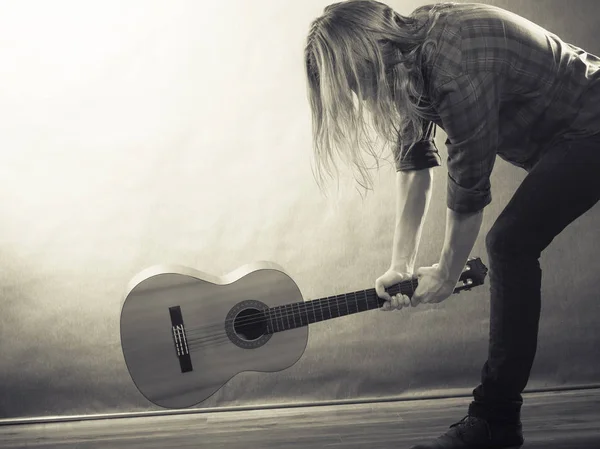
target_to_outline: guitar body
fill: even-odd
[[[120,329],[122,349],[128,370],[138,390],[154,404],[167,408],[186,408],[200,403],[213,394],[235,375],[244,371],[276,372],[289,367],[298,361],[306,348],[308,337],[308,326],[300,327],[285,332],[265,333],[264,325],[251,317],[269,307],[303,301],[301,293],[294,281],[277,265],[266,262],[259,262],[241,268],[223,277],[215,277],[189,268],[174,266],[153,267],[139,274],[131,283],[122,308]]]

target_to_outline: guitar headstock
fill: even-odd
[[[483,285],[486,276],[488,272],[488,268],[484,265],[479,257],[469,258],[466,264],[465,268],[461,274],[458,284],[453,293],[458,293],[464,290],[469,290],[473,287]]]

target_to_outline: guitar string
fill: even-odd
[[[306,307],[310,304],[318,303],[321,308],[323,303],[331,303],[334,298],[337,304],[340,301],[347,301],[351,294],[357,301],[361,301],[363,299],[358,299],[358,294],[359,294],[369,298],[375,297],[376,293],[374,289],[368,290],[341,295],[337,295],[310,301],[299,302],[275,307],[285,307],[297,304],[302,307]],[[417,285],[413,285],[417,280],[415,279],[411,281],[403,281],[403,285],[397,284],[388,290],[393,290],[395,286],[399,286],[399,292],[413,295]],[[232,319],[224,320],[223,322],[213,323],[204,326],[193,328],[186,328],[186,333],[191,333],[198,330],[203,330],[210,327],[220,327],[224,323],[234,322],[235,318]],[[295,315],[294,310],[292,313],[284,315],[278,315],[280,316],[287,317]],[[403,287],[406,287],[406,291],[403,291]]]
[[[332,305],[335,298],[335,305],[339,307],[340,301],[344,301],[347,305],[348,297],[352,295],[357,302],[360,301],[357,295],[360,293],[365,296],[365,300],[368,300],[367,295],[372,298],[377,292],[373,289],[350,293],[323,298],[316,300],[300,302],[269,308],[265,311],[269,311],[278,308],[284,307],[286,312],[278,315],[275,311],[275,319],[293,317],[298,316],[297,312],[293,310],[293,306],[297,305],[298,309],[298,313],[308,313],[307,305],[311,304],[314,312],[314,304],[318,303],[320,309],[323,310],[322,303],[328,303],[328,307]],[[243,320],[236,317],[198,327],[190,327],[185,329],[186,335],[193,335],[199,333],[203,333],[212,328],[218,328],[225,324],[229,324],[237,319],[239,323]],[[388,291],[393,294],[390,290],[398,289],[398,293],[413,295],[418,285],[418,278],[412,278],[390,287]],[[263,311],[259,311],[246,319],[243,324],[248,325],[264,321],[265,317]],[[288,313],[287,305],[291,308],[291,313]],[[403,287],[408,288],[404,292]],[[271,314],[268,319],[272,320]],[[300,308],[304,309],[301,312]]]
[[[204,337],[197,337],[192,339],[188,339],[188,347],[190,351],[197,350],[209,346],[216,346],[222,344],[230,343],[231,341],[229,336],[226,331],[222,331],[217,334],[208,335]],[[301,320],[300,327],[294,321],[294,326],[285,327],[282,329],[275,332],[270,332],[271,335],[282,331],[295,329],[297,328],[304,327],[309,324],[308,321],[305,325]],[[345,315],[340,315],[336,316],[332,315],[331,319],[338,318]],[[377,310],[375,309],[365,309],[364,311]]]
[[[307,313],[303,317],[298,314],[293,314],[294,318],[292,321],[283,319],[283,315],[275,321],[270,318],[268,319],[267,330],[271,334],[306,326],[323,320],[316,319],[311,321]],[[216,341],[222,338],[226,341],[228,341],[229,337],[226,330],[222,330],[217,333],[200,336],[190,336],[186,335],[187,344],[193,348]],[[329,317],[325,314],[320,314],[325,319],[332,319],[344,316],[342,308],[338,307],[336,313],[331,313]],[[353,309],[352,311],[360,312],[378,309],[380,307],[373,307],[373,303],[369,304],[367,309]],[[264,322],[266,321],[265,317],[257,321]],[[313,317],[317,317],[316,312]],[[271,328],[269,330],[269,323]]]
[[[286,312],[279,314],[275,311],[273,317],[269,315],[269,319],[276,319],[294,317],[301,313],[308,313],[308,308],[310,304],[314,310],[317,304],[322,312],[324,302],[329,306],[333,305],[339,308],[341,302],[348,304],[348,299],[355,301],[358,306],[359,301],[367,301],[375,297],[379,298],[374,291],[365,291],[360,293],[365,297],[360,299],[355,293],[333,296],[316,300],[289,304],[272,308],[262,311],[247,318],[238,318],[237,321],[246,325],[257,323],[264,320],[265,314],[260,312],[266,312],[274,309],[281,306],[285,309],[278,309]],[[231,318],[220,322],[192,328],[186,328],[186,334],[191,335],[204,332],[208,329],[213,328],[220,327],[224,324],[229,324],[237,319]],[[414,294],[416,286],[408,285],[415,282],[407,281],[409,283],[399,287],[399,292],[406,294]],[[293,305],[297,305],[298,311],[293,310]],[[402,291],[402,286],[411,290]],[[288,310],[287,307],[292,308],[292,310]],[[349,295],[354,295],[350,298]],[[252,321],[255,317],[257,319]]]
[[[332,318],[343,316],[362,311],[373,310],[373,308],[370,304],[368,309],[362,309],[359,307],[348,307],[346,308],[340,307],[344,301],[340,300],[324,309],[320,308],[309,308],[306,306],[298,306],[297,310],[292,310],[285,313],[263,313],[261,312],[245,318],[240,318],[237,320],[226,320],[221,324],[215,325],[211,325],[210,328],[221,328],[225,325],[230,324],[235,321],[240,326],[247,326],[268,321],[272,323],[282,323],[285,328],[287,323],[287,327],[291,327],[291,322],[295,325],[297,320],[301,322],[309,322],[308,316],[310,312],[315,317],[327,317],[328,315]],[[186,335],[190,336],[189,341],[194,339],[196,335],[205,333],[205,331],[196,330],[189,332],[186,329]],[[328,309],[334,309],[328,314]]]
[[[188,347],[192,349],[204,346],[208,343],[214,343],[220,340],[227,342],[229,338],[223,324],[219,324],[218,327],[224,330],[215,333],[201,336],[190,336],[191,333],[185,332]],[[276,331],[271,334],[304,326],[302,317],[295,313],[277,315],[276,320],[280,321],[283,326],[271,326]],[[339,313],[344,309],[338,306],[343,299],[339,297],[336,305],[330,304],[334,310],[337,308],[338,314],[337,316],[330,312],[330,318],[338,318],[345,315]],[[260,322],[265,322],[265,318],[273,324],[274,320],[261,314],[261,318],[248,320],[244,324]],[[376,295],[370,294],[366,300],[372,302],[367,304],[368,308],[363,311],[376,310],[373,306],[373,299]],[[289,320],[283,321],[283,318],[288,318],[292,316],[300,318],[300,325],[299,327],[296,320],[291,321]],[[321,316],[327,316],[322,309]],[[306,325],[310,324],[306,319]],[[356,310],[361,311],[358,307]],[[306,313],[305,317],[309,318]],[[313,316],[317,316],[316,312]]]
[[[220,340],[225,342],[229,341],[229,337],[224,329],[218,333],[201,337],[189,337],[187,331],[186,334],[187,344],[190,349],[195,349],[204,346],[208,343],[214,343]],[[276,331],[271,333],[271,334],[285,330],[296,329],[294,328],[304,327],[304,321],[306,321],[306,325],[309,325],[308,313],[305,317],[308,319],[304,320],[299,315],[294,313],[294,314],[279,315],[276,319],[281,321],[282,325],[280,331],[280,326],[271,326]],[[366,302],[368,308],[363,311],[374,310],[373,306],[373,299],[378,297],[373,293],[367,293]],[[331,318],[338,318],[345,315],[338,313],[344,310],[338,305],[345,299],[338,296],[337,307],[338,316],[336,316],[330,312]],[[300,326],[294,318],[293,324],[287,319],[287,324],[281,319],[284,317],[289,317],[292,316],[300,318]],[[254,322],[265,322],[265,317],[258,320],[254,320]],[[326,316],[326,314],[322,311],[321,316]],[[361,311],[357,303],[357,311]],[[269,318],[268,320],[273,324],[273,320]],[[317,313],[312,316],[317,316]]]
[[[237,319],[240,324],[242,322],[246,325],[252,324],[264,321],[265,316],[263,312],[272,310],[283,307],[284,313],[278,314],[274,312],[275,319],[294,317],[301,313],[308,313],[308,306],[312,305],[314,313],[315,304],[318,304],[319,308],[323,310],[322,303],[328,303],[328,307],[334,304],[332,300],[335,300],[335,306],[339,306],[340,302],[342,301],[347,303],[349,297],[358,304],[359,301],[366,300],[375,297],[379,298],[374,289],[340,295],[308,301],[300,302],[270,308],[250,316],[243,322],[244,318],[232,318],[202,326],[186,328],[186,335],[192,335],[205,332],[209,329],[222,327],[225,324],[229,324]],[[398,293],[406,294],[412,296],[418,285],[418,279],[415,278],[410,280],[404,281],[389,288],[388,292],[398,287]],[[359,293],[365,296],[364,300],[357,297]],[[293,305],[297,305],[298,311],[293,310]],[[291,309],[291,311],[287,309],[288,305]],[[402,287],[407,287],[404,291]],[[272,319],[271,314],[268,319]],[[300,311],[301,307],[304,310]],[[255,321],[250,321],[256,319]]]
[[[187,343],[188,349],[191,351],[197,350],[207,346],[216,346],[230,343],[230,339],[226,331],[221,331],[211,335],[187,339]],[[283,320],[282,322],[284,329],[281,330],[277,329],[275,333],[300,327],[304,327],[302,320],[301,322],[301,326],[297,326],[295,322],[293,327],[286,328]],[[338,302],[342,300],[341,296],[335,296],[330,298],[323,298],[317,301],[324,301],[333,298],[337,298]],[[133,352],[137,350],[145,350],[143,346],[138,348],[130,348],[128,352]],[[367,294],[371,300],[377,296],[372,292]],[[295,314],[288,314],[279,316],[282,318],[292,316],[299,316]],[[337,318],[345,315],[334,316],[331,313],[330,318]],[[369,308],[362,311],[376,310],[376,308]],[[307,319],[307,325],[313,323],[308,323]],[[264,319],[259,320],[264,322]],[[339,312],[341,309],[337,308]]]
[[[222,344],[230,343],[231,339],[225,330],[218,333],[201,337],[187,339],[187,345],[190,351],[197,350],[209,346],[216,346]],[[297,328],[304,327],[309,324],[313,324],[308,322],[305,325],[302,321],[299,327],[295,322],[294,326],[284,327],[281,329],[276,330],[276,332],[270,332],[271,335],[282,331],[295,329]],[[331,316],[332,319],[341,317],[345,315],[339,315],[337,316]],[[366,309],[363,311],[375,310],[377,309]]]
[[[353,295],[356,302],[356,312],[374,310],[379,308],[368,308],[364,310],[359,310],[357,294],[360,292],[353,293],[333,296],[305,302],[293,303],[298,305],[298,313],[292,309],[290,313],[275,315],[275,323],[280,320],[283,325],[283,331],[305,326],[300,315],[302,307],[307,319],[306,325],[310,324],[308,317],[308,304],[312,305],[313,309],[313,317],[316,317],[315,310],[315,304],[319,304],[321,312],[321,317],[325,317],[322,306],[323,303],[327,303],[330,313],[330,318],[337,318],[345,315],[338,314],[342,310],[339,306],[343,300],[346,304],[348,315],[350,313],[347,301],[349,295]],[[225,344],[231,341],[226,331],[221,331],[217,333],[200,337],[195,337],[187,338],[188,335],[198,334],[202,329],[206,329],[220,327],[235,320],[235,318],[218,323],[203,326],[199,328],[190,328],[190,332],[186,331],[186,338],[189,350],[196,350],[204,346]],[[404,281],[391,287],[388,291],[398,287],[399,293],[406,294],[414,293],[416,287],[414,283],[419,281],[416,277],[410,280]],[[242,317],[238,322],[245,325],[262,322],[266,319],[272,323],[274,322],[272,316],[266,317],[263,312],[246,318],[246,322]],[[374,289],[369,290],[365,290],[361,292],[365,297],[364,299],[369,307],[368,301],[374,298],[379,299]],[[337,308],[338,316],[334,316],[331,312],[331,305]],[[294,327],[290,326],[289,316],[294,317]],[[295,318],[300,317],[300,326],[297,326]],[[402,291],[402,286],[411,288],[410,290]],[[284,318],[287,319],[288,327],[285,326]],[[276,329],[274,333],[280,332],[282,330]],[[336,300],[334,305],[332,300]],[[259,318],[254,319],[255,315]],[[457,293],[456,289],[453,293]],[[136,348],[140,350],[144,348]]]
[[[186,334],[187,346],[189,351],[197,350],[204,347],[211,346],[215,346],[231,342],[230,338],[225,330],[219,332],[201,337],[189,338],[187,331]],[[280,321],[283,325],[280,330],[278,325],[276,332],[270,332],[271,334],[300,327],[304,327],[302,318],[295,314],[288,314],[284,315],[280,315],[277,319],[281,320],[284,317],[294,316],[300,318],[300,326],[298,326],[296,320],[293,321],[293,327],[288,319],[287,323],[287,328],[284,321]],[[368,293],[367,302],[368,308],[363,311],[374,310],[373,306],[373,300],[377,296],[373,293]],[[340,301],[344,301],[344,298],[338,297],[332,297],[338,299],[337,304],[340,305]],[[337,317],[331,312],[331,318],[337,318],[345,315],[338,314]],[[264,318],[255,321],[265,322]],[[342,308],[338,307],[338,312],[342,311]],[[306,325],[309,325],[308,320],[307,318]],[[321,316],[326,316],[323,312]]]
[[[294,313],[275,316],[275,318],[264,315],[260,318],[255,320],[248,320],[248,322],[242,322],[240,319],[240,324],[251,324],[268,321],[272,323],[278,321],[282,323],[281,330],[288,330],[304,326],[310,324],[310,320],[308,314],[308,309],[306,309],[303,317],[298,313]],[[345,310],[349,313],[345,314],[341,313],[344,309],[338,306],[341,304],[338,301],[337,314],[330,312],[330,319],[341,317],[351,313],[350,310],[358,312],[365,311],[376,310],[373,306],[373,297],[370,296],[371,304],[367,304],[368,308],[361,310],[359,307]],[[206,335],[202,337],[187,337],[188,345],[191,345],[197,342],[208,341],[215,336],[222,335],[220,334],[227,335],[226,331],[223,331],[218,334]],[[276,326],[270,326],[276,328],[275,333],[280,331],[279,322]],[[321,310],[320,317],[325,317],[328,315]],[[288,318],[293,317],[293,321],[287,320],[287,325],[283,318]],[[320,314],[313,312],[313,316],[316,318]],[[321,320],[316,320],[312,322],[323,321]],[[186,336],[189,335],[186,331]]]
[[[276,308],[284,307],[285,313],[278,315],[275,311],[275,320],[297,316],[297,314],[293,309],[293,305],[297,304],[298,310],[302,307],[305,313],[308,313],[307,305],[312,304],[314,315],[314,304],[318,303],[320,309],[323,310],[322,304],[327,302],[329,309],[333,302],[331,301],[335,299],[335,305],[339,307],[340,301],[345,301],[348,308],[347,300],[349,295],[353,295],[358,304],[359,298],[356,296],[360,293],[365,296],[366,301],[374,296],[378,297],[374,289],[371,289],[342,295],[337,295],[320,299],[300,302],[269,308],[266,311],[274,310]],[[394,285],[389,288],[387,292],[394,294],[400,293],[413,295],[418,285],[418,278],[413,278]],[[229,324],[237,319],[237,317],[197,327],[185,328],[186,336],[205,332],[208,329],[221,327],[225,324]],[[265,320],[264,311],[260,311],[258,314],[254,314],[247,318],[248,321],[242,321],[245,325],[257,323]],[[288,313],[287,306],[292,308],[291,313]],[[398,292],[391,292],[391,290],[398,288]],[[403,287],[407,287],[407,291],[403,291]],[[270,314],[268,320],[272,320]],[[238,319],[239,323],[244,319]]]
[[[277,324],[275,332],[271,332],[271,334],[285,330],[288,330],[305,326],[304,322],[306,321],[306,325],[311,324],[307,312],[305,315],[306,320],[303,320],[303,317],[295,313],[282,315],[275,318],[276,322],[271,317],[267,318],[263,314],[261,318],[248,322],[264,322],[266,318],[271,324],[275,323]],[[207,335],[200,337],[188,337],[188,333],[186,331],[186,338],[188,343],[188,347],[192,348],[196,348],[203,345],[203,344],[212,342],[222,338],[227,342],[229,338],[226,331],[222,331],[217,334]],[[373,307],[373,299],[379,297],[372,293],[366,298],[368,308],[363,310],[358,307],[354,310],[358,312],[363,311],[375,310],[379,307]],[[340,301],[344,301],[342,297],[337,302],[337,316],[330,312],[330,318],[337,318],[345,315],[340,313],[343,309],[339,307]],[[294,316],[293,324],[287,319],[287,327],[285,321],[281,318],[289,318],[290,316]],[[277,321],[281,321],[282,325],[283,325],[281,330],[278,328],[280,327]],[[323,317],[327,315],[321,311],[321,316]],[[299,318],[300,326],[298,324],[295,318]],[[317,315],[313,310],[313,316],[316,317]],[[304,311],[308,312],[308,308]],[[349,307],[346,312],[349,312]]]
[[[221,322],[193,328],[186,328],[186,334],[191,335],[198,333],[202,333],[209,329],[221,327],[225,324],[230,324],[235,321],[241,325],[251,325],[262,321],[266,318],[273,320],[277,320],[286,319],[304,314],[305,316],[312,308],[314,312],[319,309],[323,315],[323,311],[335,307],[341,310],[339,306],[344,302],[350,311],[352,303],[348,305],[348,298],[327,299],[319,300],[317,304],[308,301],[303,303],[294,303],[281,306],[277,306],[264,310],[260,310],[247,317],[242,317],[227,319]],[[370,298],[357,300],[352,302],[358,305],[358,301],[364,301]],[[327,304],[324,308],[322,304]]]
[[[208,335],[200,337],[187,338],[188,346],[191,349],[196,349],[214,343],[216,344],[223,343],[230,341],[226,331],[222,331],[217,334]],[[291,314],[281,315],[275,318],[277,320],[281,320],[283,330],[276,329],[275,333],[282,331],[289,330],[305,326],[301,316],[298,314],[293,312]],[[330,310],[330,318],[337,318],[345,315],[338,313],[343,309],[339,308],[340,302],[344,300],[340,295],[336,297],[331,297],[336,299],[338,315],[334,316]],[[365,299],[369,308],[362,310],[363,311],[375,310],[377,308],[372,308],[368,301],[379,297],[371,291]],[[287,328],[282,318],[287,318],[291,316],[300,318],[300,326],[298,326],[295,319],[293,327],[288,319],[288,324]],[[266,318],[265,314],[260,316],[262,317],[253,322],[264,322],[266,319],[272,323],[273,323],[272,317]],[[307,313],[306,314],[306,325],[311,324]],[[357,304],[356,312],[360,311]],[[313,308],[313,316],[316,316]],[[325,316],[322,311],[321,316]],[[326,300],[326,298],[318,301]],[[346,311],[350,311],[348,307]],[[304,311],[308,312],[308,308]]]

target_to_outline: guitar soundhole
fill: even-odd
[[[258,348],[267,343],[272,336],[268,331],[268,323],[266,315],[269,309],[268,305],[256,300],[244,300],[233,307],[226,316],[225,323],[225,331],[230,341],[238,347],[246,349],[253,349]]]
[[[253,341],[258,339],[266,333],[267,329],[267,322],[263,313],[256,309],[245,309],[238,314],[234,321],[234,331],[238,336],[247,341]]]

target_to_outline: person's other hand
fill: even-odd
[[[435,264],[430,267],[422,267],[417,270],[418,285],[411,299],[411,304],[415,306],[421,303],[440,303],[449,297],[453,292],[457,283],[447,279],[439,268],[439,264]]]

